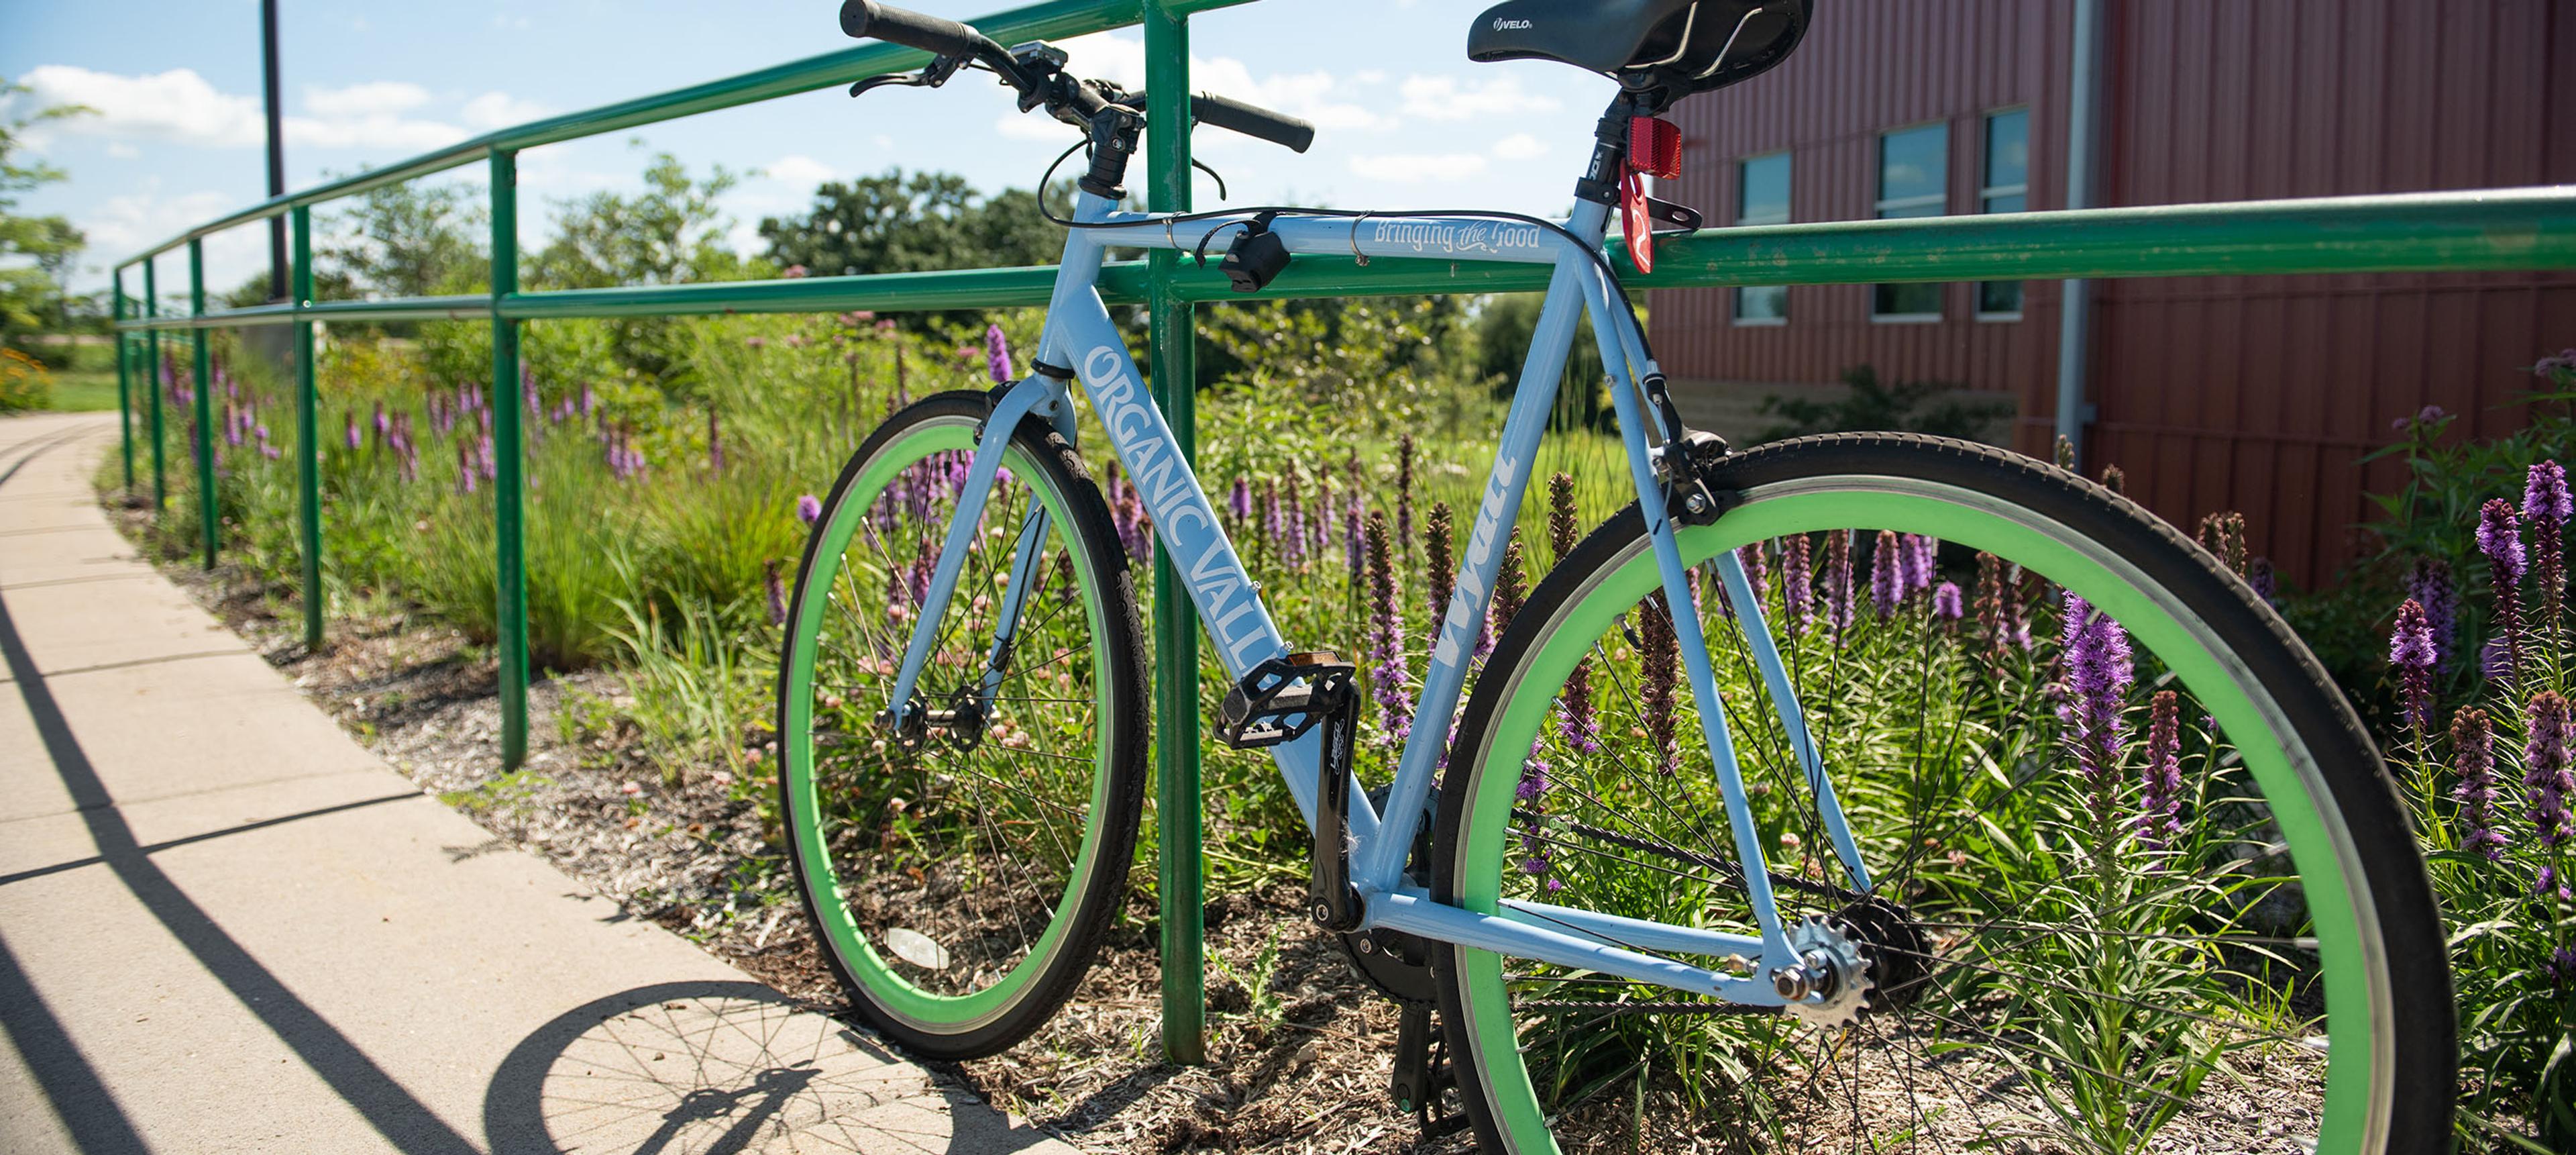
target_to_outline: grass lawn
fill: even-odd
[[[118,405],[118,386],[114,370],[83,370],[57,372],[53,379],[51,403],[46,407],[48,411],[63,412],[114,411]]]

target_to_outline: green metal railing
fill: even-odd
[[[1045,267],[536,292],[518,289],[516,157],[520,150],[819,89],[921,66],[924,52],[875,44],[502,130],[391,166],[269,200],[190,230],[117,266],[114,282],[127,487],[135,485],[132,352],[157,369],[162,331],[188,331],[197,375],[195,455],[204,564],[214,565],[221,545],[213,492],[207,332],[214,327],[296,324],[300,527],[305,640],[318,646],[324,637],[313,326],[335,320],[393,321],[490,319],[496,382],[516,377],[518,324],[543,319],[756,312],[891,311],[1045,305],[1055,272]],[[1634,288],[1748,285],[2576,268],[2576,186],[2488,191],[1784,225],[1705,231],[1659,243],[1655,272],[1639,276],[1616,256]],[[490,166],[492,292],[480,295],[313,302],[309,261],[312,206],[481,161]],[[1157,751],[1165,1052],[1178,1063],[1203,1059],[1197,623],[1175,575],[1159,550],[1155,566]],[[1188,92],[1188,16],[1249,0],[1052,0],[972,22],[1003,44],[1142,25],[1152,125],[1183,123]],[[1196,302],[1235,298],[1220,275],[1156,251],[1146,261],[1110,264],[1099,279],[1104,298],[1149,309],[1151,385],[1185,451],[1194,449],[1192,326]],[[496,404],[494,502],[503,762],[514,768],[523,759],[528,725],[520,406]],[[1305,256],[1259,296],[1277,298],[1542,290],[1548,270],[1538,266]],[[201,241],[210,234],[289,213],[295,240],[290,301],[214,312],[205,308]],[[1189,134],[1149,131],[1146,188],[1150,210],[1189,209]],[[161,317],[153,257],[185,246],[191,272],[188,316]],[[154,510],[166,505],[160,388],[146,369]],[[123,271],[142,265],[142,315],[129,308]]]

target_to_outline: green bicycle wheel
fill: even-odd
[[[920,726],[890,727],[893,686],[987,411],[984,394],[956,391],[927,398],[898,413],[868,439],[846,467],[817,520],[792,599],[779,681],[780,791],[792,858],[823,957],[869,1023],[920,1055],[953,1060],[991,1054],[1027,1036],[1062,1003],[1087,969],[1123,890],[1139,822],[1148,738],[1143,655],[1131,579],[1100,496],[1069,444],[1032,418],[1015,431],[913,698]],[[982,692],[1012,582],[1025,583],[1019,628],[989,700]],[[1033,510],[1048,520],[1035,566],[1015,575],[1016,545]]]
[[[2274,612],[2235,574],[2133,503],[2059,469],[1980,446],[1899,434],[1805,438],[1726,457],[1713,466],[1726,513],[1679,536],[1771,880],[1819,995],[1786,1014],[1456,946],[1434,952],[1441,1009],[1465,1105],[1489,1150],[2139,1151],[2155,1136],[2203,1151],[2431,1151],[2446,1147],[2456,1062],[2449,981],[2434,902],[2386,770],[2351,709]],[[1434,891],[1441,900],[1565,929],[1581,910],[1748,935],[1756,929],[1643,523],[1633,505],[1564,557],[1506,629],[1467,706],[1435,825]],[[1747,563],[1870,884],[1856,886],[1709,562],[1730,549]],[[1770,984],[1773,976],[1716,955],[1685,960]]]

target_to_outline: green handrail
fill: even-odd
[[[217,559],[206,331],[217,327],[298,324],[301,529],[307,644],[323,639],[312,325],[334,321],[486,320],[493,325],[497,478],[494,488],[503,762],[515,768],[525,754],[527,663],[516,389],[518,324],[531,320],[625,316],[1025,307],[1047,303],[1053,268],[1012,268],[533,292],[517,291],[515,156],[520,150],[815,90],[916,67],[929,58],[916,50],[875,43],[489,133],[406,161],[268,200],[196,227],[115,266],[120,368],[129,334],[143,346],[155,513],[165,505],[160,332],[190,331],[195,352],[199,513],[208,567]],[[1707,230],[1658,242],[1655,272],[1640,275],[1616,252],[1626,284],[1641,289],[1743,285],[2439,271],[2555,270],[2576,267],[2576,185],[2540,188],[1799,224]],[[318,303],[310,299],[310,207],[480,161],[491,166],[493,293]],[[1156,620],[1164,1045],[1174,1061],[1202,1060],[1201,913],[1196,628],[1190,605],[1158,559]],[[1005,44],[1143,24],[1154,123],[1180,122],[1188,83],[1188,16],[1250,0],[1049,0],[972,22]],[[1153,387],[1185,451],[1194,446],[1192,324],[1194,303],[1238,298],[1218,274],[1163,252],[1102,270],[1102,297],[1149,308]],[[1305,256],[1258,296],[1263,299],[1538,290],[1547,278],[1542,266]],[[294,214],[296,283],[292,302],[215,311],[203,308],[202,238],[287,213]],[[1158,212],[1190,207],[1189,135],[1148,134],[1147,204]],[[191,254],[191,308],[185,317],[161,317],[152,257],[183,247]],[[122,272],[142,265],[141,309],[127,308]]]

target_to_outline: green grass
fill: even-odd
[[[43,411],[51,412],[95,412],[114,411],[118,406],[118,385],[113,369],[103,371],[83,370],[57,372],[53,377],[50,400]]]

